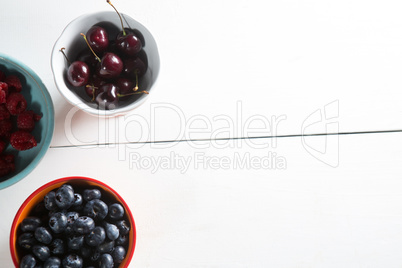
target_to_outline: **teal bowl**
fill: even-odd
[[[32,110],[36,113],[42,115],[40,121],[36,123],[35,127],[32,133],[37,141],[37,146],[31,149],[24,151],[17,151],[8,144],[5,150],[5,153],[12,153],[15,157],[15,170],[10,174],[0,178],[0,189],[7,187],[19,181],[28,175],[38,164],[45,154],[49,147],[52,139],[54,128],[54,109],[52,101],[48,91],[43,83],[36,73],[24,64],[8,56],[2,55],[0,53],[0,70],[7,75],[17,75],[21,81],[22,87],[21,95],[22,93],[27,101],[28,105],[27,109]]]

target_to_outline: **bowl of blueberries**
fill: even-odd
[[[13,261],[16,267],[127,267],[132,259],[136,242],[136,230],[133,216],[127,204],[117,192],[104,183],[94,179],[85,177],[65,177],[50,182],[42,186],[32,193],[22,204],[13,221],[10,236],[10,249]]]
[[[83,15],[70,22],[64,30],[54,45],[51,57],[51,65],[56,86],[63,97],[71,104],[92,115],[103,117],[111,117],[126,114],[141,105],[151,94],[159,75],[160,63],[159,53],[155,39],[147,28],[129,16],[118,12],[111,2],[107,1],[115,11],[106,11]]]

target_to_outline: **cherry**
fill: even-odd
[[[114,8],[120,19],[122,30],[122,32],[118,34],[116,42],[116,46],[118,50],[119,50],[123,53],[129,56],[133,56],[139,52],[142,48],[142,44],[140,39],[135,35],[132,33],[127,34],[123,25],[123,23],[121,15],[109,0],[106,1]]]
[[[96,57],[93,54],[88,48],[86,48],[79,53],[77,57],[77,60],[85,62],[89,67],[94,69],[98,63],[98,61]]]
[[[119,98],[118,97],[119,92],[119,88],[115,86],[115,85],[111,83],[108,83],[103,85],[99,88],[100,92],[96,97],[95,100],[98,105],[99,109],[108,110],[110,110],[116,108],[118,103]]]
[[[126,94],[131,92],[134,91],[134,82],[130,79],[123,77],[121,77],[117,79],[115,83],[118,88],[120,89],[120,93],[122,94]]]
[[[87,32],[86,37],[87,35],[88,42],[90,46],[94,51],[99,53],[104,51],[108,48],[109,44],[108,34],[106,30],[103,28],[99,26],[92,26]]]
[[[136,29],[126,28],[125,26],[124,31],[125,31],[127,35],[131,34],[135,36],[141,41],[142,47],[145,47],[145,39],[143,35],[138,29]],[[116,38],[117,39],[123,36],[123,31],[120,31]]]
[[[137,54],[142,48],[142,44],[139,38],[136,36],[132,34],[128,34],[122,36],[117,39],[116,44],[117,49],[121,52],[128,56],[133,56]]]
[[[93,74],[90,80],[90,81],[94,86],[99,88],[101,85],[106,84],[106,80],[105,80],[97,75],[95,74]]]
[[[89,44],[88,40],[85,34],[81,33],[81,34],[85,40],[92,52],[99,62],[101,64],[98,64],[97,69],[97,74],[101,77],[106,79],[110,79],[118,77],[121,73],[123,69],[123,63],[119,56],[116,54],[111,52],[107,52],[103,55],[102,59],[99,58]]]
[[[85,90],[86,94],[91,98],[91,101],[94,101],[95,97],[96,96],[98,92],[98,88],[96,87],[91,83],[86,85]]]
[[[123,62],[117,54],[111,52],[107,52],[102,58],[101,62],[100,63],[99,68],[97,71],[99,75],[103,78],[108,79],[117,78],[121,73],[123,69]]]
[[[93,74],[85,88],[85,91],[87,95],[91,98],[91,101],[94,101],[96,96],[99,92],[99,90],[100,86],[106,83],[106,81],[97,75],[95,74]]]
[[[88,65],[84,62],[80,61],[75,61],[68,67],[67,74],[67,79],[73,87],[80,87],[86,85],[88,81],[90,72],[89,69]]]
[[[143,60],[142,60],[138,57],[131,57],[133,58],[128,58],[125,60],[124,61],[124,67],[122,72],[124,75],[133,79],[136,79],[136,75],[137,76],[141,77],[146,72],[147,68],[147,67]]]
[[[70,64],[67,70],[67,80],[72,86],[76,87],[80,87],[86,85],[89,79],[90,73],[90,71],[88,66],[85,62],[81,61],[74,61],[74,62]],[[63,54],[69,63],[71,63],[70,62],[67,57],[63,50],[65,49],[63,48],[59,50],[63,53]]]

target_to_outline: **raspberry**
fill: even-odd
[[[10,117],[10,114],[6,106],[6,104],[0,104],[0,120],[7,119],[11,118]]]
[[[8,96],[7,100],[6,105],[11,115],[16,115],[26,110],[27,106],[27,102],[23,95],[19,93],[12,93]]]
[[[6,92],[4,90],[0,90],[0,102],[1,104],[6,103]]]
[[[15,170],[14,156],[10,154],[2,154],[4,155],[0,155],[0,176],[2,176],[6,175]]]
[[[12,147],[20,151],[22,151],[30,149],[38,145],[37,144],[37,143],[33,135],[32,135],[28,132],[18,130],[20,131],[13,132],[11,135],[10,139],[10,143]]]
[[[37,116],[33,111],[29,110],[30,111],[25,111],[20,113],[17,118],[17,128],[20,130],[22,130],[30,132],[34,129],[35,123],[35,121],[39,121],[40,117],[38,114]],[[39,118],[38,120],[38,116],[39,116]]]
[[[6,77],[4,81],[5,82],[8,84],[9,88],[14,90],[18,92],[21,92],[22,88],[21,82],[19,78],[15,75],[10,75]]]
[[[4,82],[0,82],[0,103],[5,103],[6,101],[6,97],[8,94],[8,84]]]
[[[1,140],[0,141],[0,152],[1,154],[4,150],[6,146],[7,145],[5,141]]]
[[[2,159],[6,161],[6,162],[10,164],[10,163],[14,163],[14,159],[15,159],[14,155],[10,154],[4,154],[0,156],[0,159]]]
[[[42,115],[36,114],[34,114],[34,118],[33,116],[35,122],[41,121],[40,120],[42,117]]]
[[[10,136],[12,128],[12,123],[10,119],[5,119],[0,121],[0,137],[7,138],[7,140]]]

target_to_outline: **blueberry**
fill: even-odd
[[[66,214],[67,220],[67,224],[72,226],[77,218],[79,217],[79,213],[74,211],[70,211],[72,212],[67,212]]]
[[[122,246],[127,244],[128,240],[128,236],[126,235],[120,235],[115,241],[116,245]]]
[[[61,239],[54,239],[50,245],[49,247],[53,255],[63,255],[65,251],[64,246],[64,241]]]
[[[28,250],[31,249],[36,242],[35,238],[33,233],[27,232],[29,233],[22,233],[18,238],[18,245],[23,248]]]
[[[22,268],[34,268],[36,265],[36,260],[33,255],[29,254],[27,255],[25,255],[21,260],[19,267]]]
[[[66,236],[70,236],[74,234],[74,231],[73,226],[70,226],[68,224],[64,232],[64,233]]]
[[[120,246],[118,246],[113,250],[112,255],[114,262],[119,263],[121,263],[124,259],[126,255],[126,251],[124,247]]]
[[[74,191],[74,187],[73,189],[72,185],[66,183],[64,184],[60,187],[65,187],[70,189],[70,190]]]
[[[103,227],[97,226],[96,226],[90,233],[86,235],[85,240],[87,245],[92,246],[94,247],[99,245],[104,242],[104,241],[106,237],[106,233]]]
[[[124,214],[124,209],[122,205],[118,203],[113,203],[115,204],[110,205],[108,211],[109,209],[109,215],[110,219],[115,220],[119,220],[123,218]]]
[[[49,258],[51,254],[50,250],[47,246],[37,244],[39,245],[34,245],[32,249],[32,252],[36,257],[42,261],[44,261]]]
[[[99,259],[99,268],[113,268],[114,264],[112,256],[109,254],[102,254]]]
[[[72,250],[78,250],[83,246],[84,242],[84,237],[83,235],[81,236],[77,236],[69,237],[67,242],[68,244],[68,248]]]
[[[61,212],[56,212],[49,220],[49,226],[53,232],[57,234],[60,233],[64,232],[67,226],[67,218],[65,214]]]
[[[73,207],[76,208],[80,208],[80,207],[83,203],[83,197],[78,193],[74,193],[74,200]]]
[[[50,210],[54,210],[58,208],[55,201],[55,193],[54,191],[50,191],[44,198],[44,202],[45,206],[46,209],[52,211]]]
[[[67,226],[65,230],[65,234],[68,235],[70,235],[74,233],[73,226],[76,220],[79,216],[79,213],[77,212],[75,212],[71,211],[73,212],[68,212],[66,213],[67,221]]]
[[[34,208],[32,212],[32,215],[36,215],[40,216],[45,215],[48,211],[45,206],[45,205],[44,201],[42,201],[38,203]]]
[[[111,240],[116,240],[119,236],[119,230],[117,226],[116,225],[105,222],[104,225],[106,233],[106,236]]]
[[[78,255],[74,254],[71,254],[67,256],[62,260],[62,264],[64,268],[82,268],[83,266],[83,262],[82,258]]]
[[[90,257],[90,259],[93,263],[94,262],[98,261],[99,257],[100,257],[101,253],[99,250],[95,249],[92,253]]]
[[[91,232],[95,227],[95,223],[93,219],[90,217],[86,216],[82,216],[78,218],[77,218],[74,223],[73,226],[74,231],[78,234],[87,234]]]
[[[45,262],[43,266],[43,268],[57,268],[61,267],[61,260],[57,257],[51,256],[53,257],[49,257]]]
[[[97,249],[98,249],[100,253],[110,253],[114,250],[115,242],[116,241],[107,241],[103,243],[98,246]]]
[[[92,248],[91,249],[88,245],[87,247],[84,243],[84,246],[81,247],[80,252],[81,256],[85,259],[91,258],[90,257],[93,251]]]
[[[95,199],[99,199],[101,198],[101,194],[100,190],[96,189],[87,189],[83,191],[83,199],[87,201],[93,200]]]
[[[121,235],[125,235],[129,233],[130,229],[130,224],[125,220],[119,220],[121,221],[117,221],[115,224],[118,228]]]
[[[41,220],[37,217],[30,216],[30,217],[25,218],[21,223],[20,227],[22,232],[34,232],[36,228],[40,226],[41,224]]]
[[[38,227],[35,231],[34,237],[35,235],[36,240],[44,244],[50,244],[52,240],[52,236],[48,229],[47,229],[44,227]]]
[[[102,220],[107,216],[108,212],[108,206],[102,201],[98,199],[94,199],[86,203],[86,204],[83,210],[84,214],[92,218],[97,221],[101,221]]]
[[[74,198],[74,191],[70,185],[63,184],[56,192],[55,196],[55,200],[56,204],[60,209],[66,209],[70,208],[73,204],[75,199]]]

